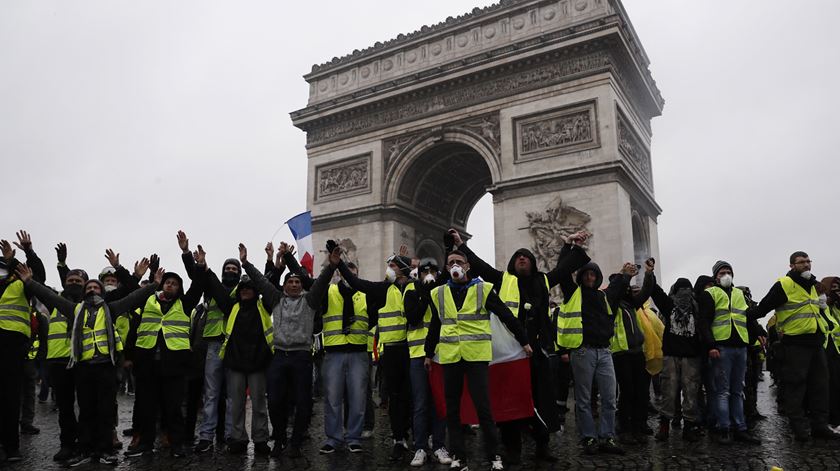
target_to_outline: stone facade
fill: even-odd
[[[441,235],[449,226],[463,230],[473,205],[488,191],[493,195],[497,265],[501,267],[516,248],[529,247],[537,254],[541,267],[550,269],[565,236],[581,227],[594,233],[588,249],[607,271],[616,269],[621,262],[657,253],[656,219],[660,210],[654,199],[650,155],[650,120],[660,114],[664,103],[648,69],[648,60],[619,0],[504,0],[499,3],[389,41],[315,67],[305,78],[311,84],[309,105],[292,113],[293,124],[306,131],[309,160],[308,204],[313,216],[314,244],[319,248],[327,238],[338,238],[359,263],[362,275],[375,280],[382,276],[383,260],[404,243],[421,255],[443,256]]]

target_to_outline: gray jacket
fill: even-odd
[[[299,297],[293,298],[285,295],[284,291],[277,289],[271,282],[267,280],[253,264],[246,262],[243,267],[255,285],[257,290],[262,296],[262,302],[272,312],[274,336],[274,345],[275,351],[309,351],[312,347],[315,316],[325,296],[333,272],[335,267],[325,267],[308,292],[304,291]]]

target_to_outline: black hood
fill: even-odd
[[[593,262],[589,262],[578,270],[576,278],[576,283],[582,287],[582,280],[583,274],[587,271],[594,271],[596,278],[595,289],[599,289],[603,282],[603,275],[600,268],[597,264]]]
[[[178,280],[180,285],[179,290],[177,295],[178,299],[184,295],[184,283],[182,277],[176,273],[172,272],[166,272],[163,276],[159,285],[159,289],[162,290],[166,280],[170,278],[174,278]]]
[[[537,272],[537,262],[535,257],[529,249],[525,248],[520,248],[513,253],[511,257],[507,266],[507,272],[512,275],[517,275],[515,268],[515,261],[518,256],[523,255],[529,259],[530,259],[532,268],[529,276],[534,276]]]

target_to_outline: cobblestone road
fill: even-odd
[[[717,446],[707,437],[697,444],[683,444],[678,430],[673,431],[669,443],[656,443],[651,439],[647,444],[627,448],[628,454],[620,457],[604,455],[584,456],[577,445],[572,413],[567,418],[567,433],[552,439],[553,452],[561,459],[552,465],[534,463],[532,442],[526,441],[522,465],[507,468],[524,470],[537,469],[622,469],[667,470],[701,469],[706,470],[769,470],[773,465],[789,470],[814,469],[840,469],[840,444],[818,441],[806,444],[795,444],[789,437],[789,429],[776,413],[768,373],[767,380],[759,384],[759,410],[770,418],[757,424],[756,433],[765,441],[759,446]],[[234,457],[220,451],[178,459],[169,458],[168,452],[158,453],[153,457],[127,460],[122,457],[117,470],[158,470],[199,471],[245,469],[293,470],[338,470],[409,469],[408,456],[402,465],[388,462],[390,446],[387,442],[387,417],[382,409],[378,411],[375,437],[365,443],[365,453],[352,455],[343,450],[327,457],[317,453],[323,434],[321,404],[316,404],[311,433],[313,438],[304,444],[304,458],[292,460],[287,457],[276,459],[254,457],[251,452],[246,456]],[[57,450],[57,413],[51,412],[52,404],[38,404],[36,423],[42,430],[39,435],[22,437],[23,462],[2,469],[38,470],[62,468],[50,459]],[[120,431],[130,425],[131,398],[120,396]],[[473,457],[480,455],[478,437],[468,437],[468,446]],[[109,469],[106,465],[88,464],[76,469]],[[427,464],[424,469],[447,469],[441,465]],[[650,418],[651,427],[656,425],[655,418]],[[470,469],[487,469],[482,465]],[[478,465],[475,459],[470,464]]]

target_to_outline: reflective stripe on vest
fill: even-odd
[[[729,339],[731,335],[732,325],[744,343],[748,344],[747,318],[746,313],[748,306],[743,293],[740,289],[733,287],[730,296],[721,288],[716,286],[705,289],[712,297],[715,306],[714,319],[712,323],[712,330],[713,336],[716,341],[721,341]]]
[[[502,280],[501,287],[499,291],[499,297],[517,318],[521,302],[518,284],[518,277],[505,271],[502,276]],[[549,284],[546,276],[542,274],[543,279],[547,290],[550,290]],[[548,310],[545,315],[549,315]]]
[[[393,284],[388,287],[386,298],[386,303],[379,311],[377,324],[379,336],[379,343],[384,345],[391,343],[400,342],[406,340],[406,320],[403,313],[403,294],[397,286]]]
[[[211,299],[207,304],[207,311],[205,317],[205,324],[202,336],[204,338],[211,338],[223,336],[225,330],[224,319],[224,314],[219,308],[215,300]],[[230,298],[235,300],[238,285],[230,291]]]
[[[262,302],[258,300],[257,305],[258,311],[260,315],[263,333],[266,342],[272,352],[273,352],[273,329],[272,316],[264,307]],[[225,340],[222,346],[219,354],[219,358],[223,359],[225,352],[227,343],[233,332],[237,316],[240,309],[240,304],[238,301],[233,307],[227,321],[225,332]]]
[[[341,294],[338,285],[333,284],[328,287],[327,300],[327,310],[323,318],[323,346],[328,347],[351,344],[356,345],[366,345],[368,341],[368,325],[369,321],[367,313],[366,297],[364,293],[356,291],[352,296],[354,313],[354,317],[346,332],[343,328],[343,320],[344,298]]]
[[[66,317],[59,313],[57,309],[53,309],[49,321],[49,327],[47,341],[47,359],[69,358],[70,354],[70,334]]]
[[[425,341],[427,336],[432,314],[430,305],[423,314],[422,324],[415,326],[407,325],[407,341],[409,349],[410,358],[421,358],[425,356]],[[416,290],[414,282],[406,287],[404,295],[410,291]]]
[[[145,349],[153,349],[156,345],[159,333],[162,332],[166,347],[170,350],[190,350],[190,345],[189,331],[190,327],[190,319],[184,311],[182,302],[179,298],[174,302],[166,314],[162,313],[159,302],[155,294],[148,298],[142,313],[140,324],[138,328],[136,346]]]
[[[582,292],[579,286],[567,301],[560,305],[557,320],[557,343],[560,347],[567,348],[578,348],[582,343]]]
[[[620,308],[616,311],[614,326],[614,333],[610,340],[610,349],[611,353],[617,353],[625,351],[629,349],[625,324],[623,318],[624,309]],[[636,317],[636,328],[641,328],[642,323],[639,319],[639,313],[638,309],[635,313]]]
[[[778,331],[787,335],[798,335],[816,333],[818,329],[825,334],[828,325],[820,315],[819,297],[813,285],[808,292],[787,275],[778,280],[786,295],[787,299],[786,303],[776,309]]]
[[[437,310],[441,323],[440,338],[437,350],[440,364],[448,364],[455,363],[461,360],[470,361],[484,361],[488,362],[492,360],[492,333],[489,314],[486,308],[486,301],[493,287],[489,282],[478,282],[468,288],[462,307],[458,310],[448,284],[434,289],[431,294],[431,298]]]
[[[40,342],[39,339],[34,339],[30,347],[27,357],[28,360],[35,360],[37,356],[38,350],[40,346]]]
[[[830,319],[834,325],[831,335],[832,342],[837,352],[840,353],[840,307],[834,306],[829,305],[826,310],[826,314]]]
[[[24,334],[27,338],[31,337],[31,324],[29,304],[25,294],[23,281],[15,280],[8,285],[0,298],[0,330],[12,331]]]

